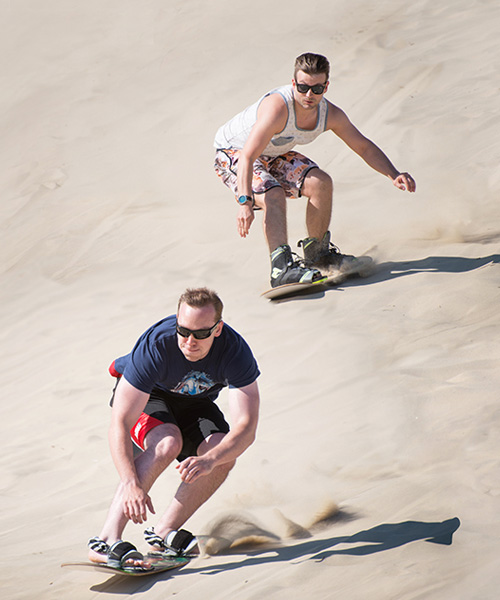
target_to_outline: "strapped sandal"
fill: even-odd
[[[134,559],[143,560],[144,557],[133,544],[119,540],[114,544],[110,548],[107,560],[107,565],[114,568],[121,569],[125,567],[134,569],[149,570],[136,565],[125,565],[127,560]]]
[[[146,529],[144,533],[146,542],[151,545],[161,548],[163,552],[176,556],[188,557],[197,554],[194,550],[197,549],[198,542],[195,536],[188,531],[183,529],[176,531],[175,530],[168,533],[165,539],[162,538],[155,533],[153,526],[149,529]]]
[[[104,541],[97,537],[89,539],[88,547],[92,550],[106,557],[106,565],[115,569],[131,571],[149,571],[153,567],[146,567],[139,565],[127,565],[126,562],[133,559],[144,560],[144,557],[133,544],[120,540],[110,546]]]

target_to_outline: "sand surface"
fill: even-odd
[[[114,598],[251,600],[272,599],[464,600],[497,598],[500,573],[500,148],[499,139],[500,5],[490,0],[403,1],[321,0],[315,2],[133,1],[18,0],[1,4],[0,279],[1,480],[0,485],[2,571],[0,585],[5,600]],[[218,520],[226,537],[265,535],[276,547],[250,547],[196,560],[176,573],[142,580],[60,569],[61,562],[85,559],[87,538],[98,533],[118,479],[106,446],[111,382],[106,365],[128,350],[146,327],[174,310],[180,292],[192,285],[210,285],[222,295],[226,321],[246,336],[260,364],[262,409],[257,442],[242,456],[225,485],[187,524],[201,536]],[[412,172],[419,188],[414,196],[398,191],[329,133],[306,149],[336,180],[333,238],[344,252],[374,255],[380,268],[371,278],[353,281],[317,297],[276,304],[259,297],[268,286],[269,262],[258,217],[247,240],[237,237],[234,200],[214,174],[212,140],[217,127],[269,89],[290,82],[294,57],[309,50],[327,54],[333,66],[328,98],[346,111],[356,125],[386,151],[398,168]],[[157,512],[165,507],[177,483],[177,473],[167,471],[152,490]],[[304,237],[304,202],[290,203],[290,241]],[[144,548],[141,527],[129,526],[126,537]],[[315,521],[336,512],[336,517],[313,527]]]

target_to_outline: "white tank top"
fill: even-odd
[[[220,149],[229,148],[242,149],[257,118],[257,110],[264,98],[278,92],[286,102],[288,110],[288,118],[284,129],[273,137],[261,155],[274,157],[284,154],[289,151],[295,146],[310,143],[325,131],[328,108],[326,100],[322,98],[318,108],[318,116],[315,128],[311,131],[297,128],[292,85],[286,85],[275,89],[267,93],[254,104],[248,107],[219,128],[216,134],[214,144],[215,148]]]

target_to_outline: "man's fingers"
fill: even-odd
[[[155,511],[151,497],[148,494],[147,499],[147,506],[152,514],[155,514]]]
[[[128,517],[136,524],[140,524],[143,522],[144,518],[144,511],[139,507],[134,505],[130,507],[128,513]]]
[[[140,500],[133,500],[125,503],[124,508],[124,513],[126,517],[136,524],[141,524],[147,521],[147,512],[148,508],[152,514],[155,514],[154,506],[151,499],[149,495],[147,495],[144,500],[144,502]]]
[[[395,186],[402,190],[406,190],[413,193],[416,189],[416,183],[412,176],[408,173],[402,173],[394,180]]]
[[[246,222],[245,220],[241,219],[242,220],[238,220],[238,230],[241,237],[245,237],[248,235],[250,227],[250,223]]]
[[[251,225],[254,219],[254,212],[252,209],[248,210],[248,207],[242,207],[237,217],[237,226],[239,235],[244,238],[248,235]]]
[[[194,481],[203,474],[203,467],[200,463],[199,460],[194,457],[190,457],[178,465],[177,468],[179,470],[181,479],[186,483],[190,483]]]

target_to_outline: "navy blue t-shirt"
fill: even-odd
[[[178,346],[176,328],[176,316],[172,315],[151,326],[139,339],[131,353],[117,359],[114,365],[116,370],[123,375],[130,384],[148,394],[155,388],[179,398],[186,397],[200,399],[215,400],[222,388],[226,386],[240,388],[250,384],[256,380],[260,373],[255,359],[247,343],[238,333],[225,323],[220,336],[214,338],[212,346],[206,357],[199,361],[193,362],[187,360]]]

